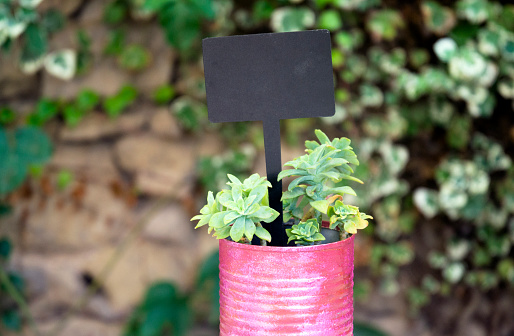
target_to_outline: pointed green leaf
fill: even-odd
[[[246,217],[245,224],[245,235],[250,241],[252,240],[256,230],[256,227],[254,223],[251,219],[247,218]]]
[[[332,188],[322,192],[321,195],[323,197],[334,194],[335,195],[342,195],[347,194],[355,196],[357,196],[355,191],[350,187],[346,186],[342,187],[340,187]]]
[[[257,226],[256,228],[255,235],[256,235],[261,239],[265,240],[269,242],[271,241],[271,236],[269,232],[267,230],[260,226]]]
[[[315,209],[321,212],[322,213],[326,214],[328,210],[329,205],[330,205],[328,201],[326,200],[318,200],[320,201],[316,201],[310,202],[310,205]]]
[[[290,183],[288,187],[288,190],[291,191],[301,183],[306,183],[314,181],[312,180],[314,179],[310,176],[304,176],[297,178]]]
[[[242,185],[241,181],[235,176],[231,174],[227,174],[227,175],[231,182],[238,185]]]
[[[231,230],[230,231],[230,236],[234,242],[236,242],[240,241],[244,234],[245,230],[245,225],[246,217],[242,216],[241,215],[235,222],[232,226]]]
[[[327,137],[325,133],[318,129],[315,130],[315,135],[316,135],[321,144],[331,144],[331,142],[329,138]]]
[[[305,194],[305,189],[300,187],[297,187],[293,189],[294,190],[284,192],[282,196],[281,200],[285,200],[295,198]]]
[[[224,224],[228,224],[231,223],[238,218],[243,216],[235,211],[231,211],[227,213],[224,218]]]
[[[249,197],[255,197],[255,201],[251,203],[260,203],[264,197],[265,196],[267,195],[268,191],[268,187],[264,185],[260,185],[256,187],[250,192]]]
[[[287,169],[289,170],[284,170],[279,173],[277,180],[279,181],[286,177],[291,176],[304,176],[309,174],[304,170],[300,169]]]
[[[224,218],[227,213],[227,211],[222,211],[224,212],[220,212],[213,215],[212,216],[209,221],[209,226],[215,228],[220,228],[224,226],[225,226],[224,219]]]

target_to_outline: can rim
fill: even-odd
[[[251,245],[233,242],[226,239],[220,239],[219,244],[220,248],[223,246],[230,248],[248,250],[263,252],[295,253],[330,250],[340,249],[353,242],[355,234],[341,241],[326,244],[307,246],[269,246]]]

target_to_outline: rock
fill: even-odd
[[[93,55],[91,67],[86,73],[79,75],[68,81],[63,81],[43,72],[43,96],[51,98],[63,98],[69,100],[75,98],[80,90],[87,88],[94,90],[102,96],[110,96],[114,94],[124,85],[129,84],[135,86],[141,94],[151,95],[156,88],[169,82],[173,75],[174,52],[167,44],[161,28],[155,23],[140,23],[127,29],[125,45],[137,44],[147,48],[150,54],[154,56],[149,65],[141,71],[131,72],[120,67],[115,56],[105,55],[104,50],[109,38],[111,29],[102,23],[98,23],[94,25],[89,25],[85,28],[77,26],[61,31],[52,38],[50,46],[54,49],[76,47],[76,36],[78,29],[83,28],[92,41],[90,50]],[[85,16],[89,7],[97,5],[93,3],[85,8]]]
[[[193,239],[193,230],[194,224],[190,221],[190,217],[185,212],[181,206],[177,204],[172,204],[161,210],[148,221],[143,232],[143,237],[154,240],[164,242],[173,242],[177,244],[190,245]]]
[[[219,330],[216,329],[218,328],[210,327],[195,326],[191,328],[191,329],[187,334],[187,336],[219,336]]]
[[[179,138],[181,134],[181,130],[177,122],[170,112],[168,108],[161,108],[153,116],[150,121],[150,127],[152,131],[156,134],[165,138],[169,138],[171,139],[175,138]]]
[[[77,301],[85,292],[85,286],[81,279],[83,268],[87,261],[91,256],[91,252],[83,253],[64,253],[52,254],[30,253],[24,253],[22,260],[23,269],[28,270],[35,269],[44,274],[45,290],[42,295],[32,299],[30,302],[31,311],[36,320],[47,320],[53,318],[77,303]],[[28,280],[29,287],[31,283],[31,276]]]
[[[218,240],[214,237],[212,237],[212,233],[208,235],[208,229],[207,225],[200,228],[196,229],[196,235],[195,252],[194,250],[196,259],[199,264],[203,263],[208,257],[219,249],[219,244]]]
[[[70,319],[66,326],[59,335],[88,336],[117,336],[122,334],[123,325],[117,324],[110,324],[99,322],[89,318],[79,316],[75,316]],[[40,325],[41,331],[47,333],[51,332],[60,321],[60,318],[52,321],[43,323]]]
[[[24,270],[31,270],[36,268],[44,274],[46,288],[43,295],[39,295],[36,299],[31,297],[31,310],[37,320],[47,320],[61,314],[63,310],[68,310],[75,305],[87,294],[87,287],[91,283],[84,280],[92,275],[87,272],[85,266],[98,254],[88,251],[84,253],[58,254],[47,254],[43,255],[27,254],[23,257],[23,275],[31,273]],[[104,290],[101,286],[100,291],[90,297],[87,303],[84,307],[84,313],[103,321],[110,321],[123,320],[127,319],[131,311],[130,309],[120,310],[115,310],[110,303],[104,292]],[[30,289],[32,282],[32,277],[25,278]],[[110,256],[106,256],[105,264]]]
[[[468,323],[463,324],[463,327],[461,331],[460,329],[460,335],[473,336],[481,336],[486,335],[488,334],[488,330],[480,323],[476,322],[471,319]]]
[[[154,282],[160,280],[168,280],[175,284],[183,291],[190,287],[193,281],[197,266],[193,256],[187,249],[167,246],[150,242],[143,239],[137,239],[130,244],[112,270],[103,286],[105,294],[114,310],[119,311],[126,311],[132,309],[142,298],[146,289]],[[106,248],[97,252],[86,266],[86,270],[96,278],[113,252],[113,248]]]
[[[81,24],[85,24],[98,23],[103,22],[104,11],[106,4],[105,0],[88,0],[87,3],[78,20]]]
[[[7,226],[23,227],[21,242],[27,251],[50,252],[59,252],[64,253],[83,250],[106,245],[117,239],[127,226],[131,225],[132,220],[128,203],[120,190],[116,190],[104,185],[74,180],[63,192],[55,189],[56,183],[45,178],[40,181],[34,182],[32,190],[28,191],[33,194],[26,199],[19,199]]]
[[[66,169],[72,171],[77,177],[84,177],[90,181],[94,181],[106,184],[120,179],[119,174],[113,159],[110,146],[101,144],[71,145],[63,144],[59,144],[55,149],[49,165],[49,167],[58,170]]]
[[[38,7],[38,12],[44,12],[50,9],[57,9],[63,14],[67,16],[71,14],[76,11],[81,4],[83,0],[68,0],[64,1],[60,0],[46,0],[41,2],[41,3]]]
[[[144,107],[140,111],[136,112],[135,111],[123,113],[119,116],[113,119],[109,118],[106,114],[96,112],[88,114],[76,127],[65,127],[61,129],[60,136],[61,140],[70,142],[79,141],[96,141],[101,139],[135,131],[143,127],[148,117],[147,113],[144,113]]]
[[[151,95],[156,88],[170,82],[173,75],[173,65],[175,56],[171,48],[167,44],[162,28],[156,23],[147,24],[139,23],[127,32],[127,45],[132,43],[141,45],[148,49],[153,58],[148,67],[141,71],[133,73],[131,77],[131,83],[139,89],[144,94]]]
[[[25,283],[25,289],[24,293],[30,301],[43,295],[47,292],[48,286],[48,282],[47,275],[44,269],[39,265],[34,265],[30,267],[25,267],[20,270],[19,271]]]
[[[211,132],[205,132],[198,140],[198,144],[196,149],[197,157],[212,156],[222,154],[226,150],[226,146],[223,141],[219,133]]]
[[[13,54],[16,53],[9,53],[1,52],[0,63],[0,100],[22,96],[32,96],[37,95],[39,85],[39,81],[36,75],[28,75],[21,72],[18,66],[18,61]]]
[[[104,55],[104,50],[109,40],[110,34],[112,30],[108,25],[101,23],[102,22],[92,25],[81,25],[76,23],[75,21],[71,21],[66,27],[66,29],[61,30],[52,34],[50,38],[49,49],[52,50],[57,50],[66,48],[70,48],[76,50],[80,47],[77,35],[80,30],[88,36],[91,42],[88,51],[93,55],[93,60],[100,61],[103,59],[112,59],[113,57]],[[74,77],[79,78],[82,76],[88,74],[83,74],[79,76]],[[94,70],[92,66],[91,70]]]
[[[189,96],[199,100],[205,100],[206,96],[204,76],[203,72],[199,64],[193,64],[182,64],[179,70],[179,80],[176,85],[177,91],[181,94]]]
[[[368,298],[365,303],[360,302],[356,302],[354,314],[354,319],[367,322],[389,335],[396,335],[401,336],[416,335],[418,334],[410,333],[410,320],[408,317],[408,311],[405,300],[400,296],[385,296],[381,295],[375,290],[370,293]]]
[[[70,100],[74,99],[81,90],[90,88],[102,96],[113,96],[124,85],[131,82],[129,74],[125,71],[117,68],[116,62],[114,58],[101,58],[94,60],[90,71],[82,75],[75,77],[67,82],[48,74],[45,70],[42,74],[43,80],[42,91],[42,95],[51,99],[61,99]]]
[[[119,164],[125,171],[135,174],[136,186],[139,191],[153,195],[164,195],[180,197],[189,192],[192,185],[192,174],[195,161],[192,144],[188,141],[172,142],[161,139],[149,134],[139,134],[126,136],[116,143],[115,148],[116,157]]]

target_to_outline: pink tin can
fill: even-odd
[[[236,243],[223,239],[219,241],[220,261],[220,336],[272,336],[276,335],[307,336],[336,336],[353,335],[353,280],[354,258],[354,236],[344,240],[328,244],[300,247],[285,247],[259,246]]]

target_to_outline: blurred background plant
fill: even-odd
[[[206,298],[216,291],[216,282],[204,286],[197,276],[200,263],[216,248],[184,228],[191,229],[188,219],[199,210],[207,190],[218,190],[226,183],[226,172],[243,177],[255,172],[265,175],[261,130],[259,123],[210,124],[207,118],[201,56],[201,37],[288,31],[321,28],[331,30],[336,106],[333,118],[282,120],[284,163],[301,153],[304,141],[319,127],[331,137],[350,137],[360,161],[354,176],[369,182],[355,190],[360,198],[348,201],[375,218],[373,224],[358,235],[356,251],[356,318],[377,324],[395,336],[425,332],[430,335],[511,335],[514,331],[511,315],[514,286],[514,78],[514,6],[507,1],[465,0],[452,1],[326,0],[307,1],[267,0],[71,0],[64,3],[52,0],[0,0],[0,169],[1,251],[15,251],[1,254],[1,266],[15,288],[23,293],[21,306],[1,289],[0,312],[5,327],[21,328],[34,317],[35,322],[62,320],[62,310],[74,311],[65,318],[68,335],[85,326],[102,330],[101,334],[117,334],[122,327],[127,335],[158,335],[185,330],[174,311],[188,311],[193,331],[206,332],[217,319]],[[135,218],[163,198],[168,202],[140,227],[140,236],[128,248],[118,249]],[[78,298],[85,288],[97,287],[89,300],[78,309],[74,302],[52,294],[53,285]],[[105,267],[113,273],[105,280],[102,272],[108,250],[126,251]],[[61,275],[52,264],[70,270]],[[23,302],[29,302],[30,312],[24,311]]]

